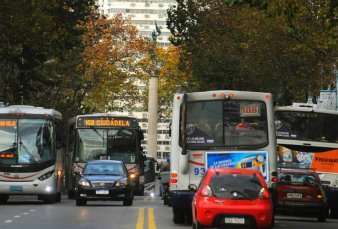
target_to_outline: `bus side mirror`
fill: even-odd
[[[197,186],[194,184],[189,184],[188,187],[189,190],[195,192],[197,191]]]

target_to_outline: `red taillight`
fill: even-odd
[[[169,183],[173,184],[177,183],[177,179],[171,179],[171,182]]]
[[[278,178],[276,177],[272,177],[271,181],[274,182],[278,182]]]
[[[316,198],[319,199],[323,199],[325,197],[323,195],[319,193],[319,194],[316,195]]]
[[[263,187],[260,191],[259,196],[259,198],[264,199],[269,199],[270,198],[270,194],[269,191],[264,188]]]
[[[202,189],[201,194],[201,195],[205,197],[209,197],[212,196],[212,191],[210,187],[211,186],[206,186]]]

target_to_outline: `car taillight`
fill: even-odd
[[[209,197],[212,196],[212,191],[210,187],[211,186],[206,186],[202,189],[201,194],[201,195],[205,197]]]
[[[316,196],[317,199],[323,199],[325,197],[320,193],[319,192]]]
[[[272,177],[271,181],[274,182],[278,182],[278,178],[276,177]]]
[[[259,198],[262,199],[269,199],[270,198],[270,194],[269,191],[264,188],[262,188],[259,193]]]

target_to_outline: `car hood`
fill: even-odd
[[[127,178],[125,176],[121,176],[105,175],[92,175],[88,176],[84,176],[82,177],[89,181],[93,182],[98,181],[105,181],[112,182],[123,179],[123,178]]]

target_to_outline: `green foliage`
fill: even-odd
[[[0,2],[0,17],[2,22],[0,25],[0,79],[2,83],[0,85],[0,101],[11,104],[30,104],[39,106],[52,107],[71,113],[78,112],[77,103],[76,99],[70,98],[66,91],[71,88],[74,90],[81,85],[75,85],[76,80],[73,80],[79,75],[74,71],[76,67],[81,61],[81,54],[83,51],[83,47],[79,46],[80,42],[81,36],[85,31],[75,26],[85,21],[90,17],[96,17],[96,9],[94,4],[94,0],[51,0],[47,1],[41,0],[5,0]]]
[[[171,40],[174,45],[179,45],[183,48],[181,60],[183,63],[190,62],[193,80],[197,82],[192,90],[229,89],[273,92],[278,96],[288,94],[289,100],[300,101],[305,99],[307,94],[316,94],[321,86],[330,84],[333,79],[332,67],[336,60],[337,54],[337,3],[332,0],[318,0],[309,2],[300,0],[250,1],[203,0],[197,1],[189,0],[185,1],[179,0],[177,7],[172,7],[168,12],[168,19],[167,24],[173,35]]]

